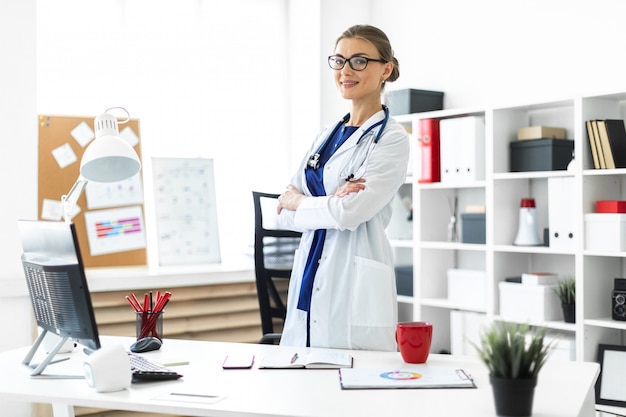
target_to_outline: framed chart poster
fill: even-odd
[[[152,158],[152,164],[158,243],[158,256],[160,265],[195,264],[209,264],[221,262],[217,217],[213,160],[202,158]]]

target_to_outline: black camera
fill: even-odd
[[[612,292],[612,318],[615,320],[626,321],[626,279],[622,278],[615,278],[614,283],[614,288]]]

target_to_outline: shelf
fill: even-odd
[[[493,248],[494,252],[511,253],[549,254],[572,255],[576,254],[574,250],[566,250],[556,249],[544,246],[526,246],[504,245],[495,245]]]
[[[573,177],[575,174],[569,171],[563,170],[557,171],[544,171],[520,172],[494,173],[493,178],[495,180],[514,180],[537,179],[557,178],[562,177]]]
[[[609,317],[604,318],[594,319],[585,319],[584,324],[586,325],[605,328],[614,329],[626,330],[626,321],[620,321],[614,320]]]
[[[485,154],[476,156],[476,161],[484,161],[484,181],[420,183],[418,174],[412,187],[413,210],[412,235],[415,243],[394,242],[395,247],[411,247],[413,266],[413,319],[435,322],[439,331],[433,342],[433,350],[451,350],[451,311],[468,312],[457,316],[456,320],[464,321],[464,332],[476,331],[471,323],[473,313],[484,314],[486,322],[503,319],[499,316],[499,281],[533,270],[557,272],[561,277],[572,276],[576,278],[579,324],[556,321],[534,322],[529,324],[573,337],[576,351],[572,356],[578,361],[594,361],[598,343],[626,341],[626,323],[599,317],[610,312],[610,294],[616,277],[626,277],[626,251],[593,251],[585,249],[585,213],[594,213],[596,200],[626,200],[626,169],[594,169],[585,120],[615,118],[626,119],[626,91],[608,94],[574,97],[568,99],[479,109],[450,109],[396,117],[412,134],[411,142],[418,143],[420,120],[429,118],[444,119],[471,116],[484,117]],[[519,128],[539,125],[564,128],[566,138],[574,141],[575,163],[569,164],[567,170],[520,172],[510,172],[511,143],[516,142]],[[485,272],[486,307],[477,309],[448,301],[447,269],[473,269]],[[457,221],[462,240],[463,225],[461,216],[466,206],[485,206],[486,244],[468,244],[446,241],[451,214],[450,203],[456,198],[458,204]],[[536,202],[535,226],[542,242],[544,231],[560,232],[563,239],[551,234],[552,246],[516,246],[512,244],[518,231],[520,202],[524,198],[533,198]],[[412,173],[421,173],[420,158],[413,156]]]
[[[620,168],[618,169],[586,169],[583,171],[583,175],[588,176],[598,176],[621,175],[626,175],[626,168]]]
[[[570,332],[575,332],[576,328],[575,323],[566,323],[563,321],[523,321],[507,319],[506,317],[497,316],[493,319],[500,321],[511,323],[524,324],[528,324],[534,327],[543,327],[548,329],[555,330]]]
[[[466,116],[480,116],[485,114],[485,108],[467,108],[463,109],[448,109],[417,113],[413,114],[398,115],[392,116],[398,123],[405,124],[422,119],[433,118],[441,119],[453,117]]]
[[[435,307],[453,310],[472,311],[470,312],[486,313],[487,309],[484,307],[477,307],[459,303],[451,302],[447,299],[433,298],[425,298],[420,300],[420,304],[423,306]]]
[[[487,245],[481,244],[473,244],[453,242],[422,241],[417,244],[422,249],[432,249],[451,250],[474,251],[485,251]]]
[[[582,253],[586,256],[606,257],[621,258],[625,258],[626,256],[626,252],[608,251],[592,251],[586,250]]]
[[[463,182],[459,183],[451,182],[447,182],[423,183],[419,184],[419,187],[424,190],[435,189],[433,190],[459,189],[480,188],[484,188],[487,182],[484,181],[473,181],[469,182]]]
[[[151,289],[157,287],[166,288],[170,286],[182,287],[187,286],[195,286],[205,284],[215,284],[249,282],[254,282],[254,266],[250,260],[245,259],[235,264],[190,265],[184,266],[159,267],[154,269],[142,267],[94,268],[87,269],[86,273],[90,292],[100,292],[118,290]]]
[[[414,303],[414,298],[410,296],[400,295],[398,295],[397,298],[398,302],[401,303],[411,304]]]

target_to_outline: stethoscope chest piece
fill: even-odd
[[[320,166],[320,154],[318,153],[314,153],[316,154],[311,155],[308,160],[307,165],[311,168],[315,170],[317,170]]]

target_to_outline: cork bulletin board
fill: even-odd
[[[72,219],[77,231],[81,252],[85,267],[101,267],[147,265],[143,197],[140,172],[136,177],[117,183],[90,183],[78,200]],[[95,116],[85,117],[39,115],[38,182],[38,217],[42,220],[63,221],[61,197],[67,194],[79,177],[80,160],[86,148],[94,137],[93,125]],[[138,119],[131,119],[125,123],[119,124],[120,136],[133,145],[141,159],[141,149],[139,123]],[[104,225],[109,225],[109,230],[119,231],[114,233],[103,233]],[[132,224],[131,228],[115,229],[121,223],[125,225]]]

